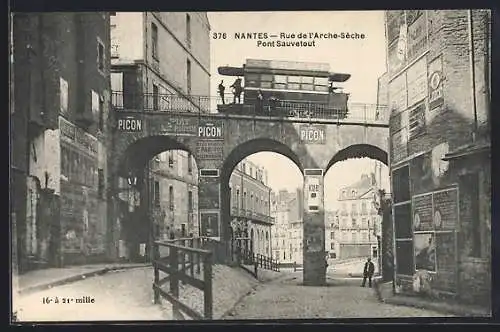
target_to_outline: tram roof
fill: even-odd
[[[248,64],[241,67],[224,66],[218,67],[218,74],[226,76],[244,76],[245,73],[264,73],[294,76],[304,76],[327,77],[330,82],[346,82],[351,76],[350,74],[344,73],[329,72],[325,67],[319,68],[299,68],[295,66],[288,68],[284,66],[279,66],[277,69],[270,66],[256,64],[248,65]]]

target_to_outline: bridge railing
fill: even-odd
[[[390,113],[388,107],[384,105],[348,102],[347,107],[343,106],[333,107],[325,103],[308,101],[279,100],[267,101],[259,105],[252,103],[243,103],[243,96],[240,103],[232,103],[232,98],[225,96],[224,100],[231,103],[222,102],[223,98],[219,96],[184,96],[169,94],[155,94],[147,93],[143,94],[125,93],[118,91],[112,91],[112,104],[115,110],[133,110],[147,112],[182,112],[203,114],[210,113],[216,113],[265,117],[278,117],[296,119],[323,119],[334,120],[339,122],[352,121],[366,123],[373,123],[388,124]]]

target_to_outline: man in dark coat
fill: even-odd
[[[241,94],[243,90],[242,85],[241,87],[242,81],[240,77],[238,77],[235,81],[230,87],[233,88],[233,92],[234,96],[233,100],[233,104],[236,104],[236,100],[238,100],[238,103],[241,103]]]
[[[372,279],[374,272],[375,268],[373,262],[371,262],[371,258],[368,258],[367,261],[364,266],[363,277],[362,287],[365,287],[366,281],[367,277],[368,279],[370,289],[372,286]]]
[[[224,81],[222,79],[221,82],[218,86],[218,89],[219,95],[222,100],[222,104],[225,104],[225,96],[224,98],[225,92],[225,88],[223,84]]]

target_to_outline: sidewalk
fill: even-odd
[[[141,263],[110,263],[108,264],[100,264],[76,266],[71,266],[60,268],[51,268],[31,271],[21,275],[17,276],[18,280],[18,294],[23,295],[62,285],[109,272],[109,271],[136,268],[148,266],[151,264]]]
[[[432,310],[437,312],[448,313],[463,317],[491,317],[491,311],[486,308],[482,307],[444,301],[439,301],[435,299],[407,295],[393,294],[392,289],[392,282],[381,283],[376,281],[373,286],[379,300],[384,303],[389,304],[413,307],[415,308]]]

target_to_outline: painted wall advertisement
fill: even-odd
[[[62,242],[62,253],[75,253],[92,254],[105,252],[105,234],[106,230],[105,217],[100,214],[98,200],[98,182],[97,178],[98,168],[98,148],[97,139],[60,117],[61,139],[61,200]]]
[[[389,84],[389,103],[391,111],[400,112],[406,109],[408,105],[408,94],[406,73],[402,73],[402,74],[393,79]]]

